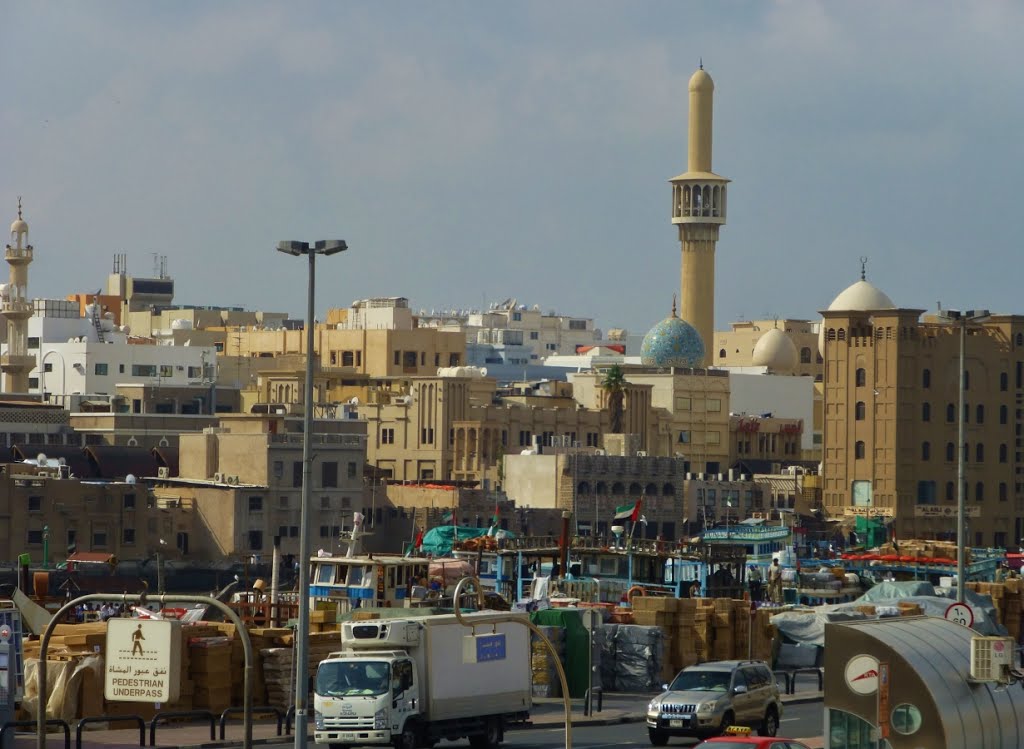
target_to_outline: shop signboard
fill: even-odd
[[[957,507],[950,505],[916,505],[914,508],[914,516],[917,518],[931,518],[954,519],[957,517]],[[973,518],[981,517],[980,507],[972,505],[965,507],[965,516]]]
[[[878,667],[878,713],[877,715],[880,737],[884,739],[889,737],[890,733],[890,709],[889,705],[890,683],[890,667],[888,662],[879,662]]]

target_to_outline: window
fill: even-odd
[[[866,386],[866,370],[863,368],[858,368],[855,372],[855,386]]]
[[[930,388],[931,380],[931,373],[929,369],[924,369],[922,372],[922,387],[926,389]]]
[[[393,354],[393,362],[396,366],[401,364],[401,352],[397,350]]]
[[[136,504],[136,495],[133,493],[127,493],[123,495],[123,508],[127,510],[135,509]]]
[[[288,496],[279,496],[279,509],[285,509],[289,508],[290,500]]]
[[[976,454],[976,462],[980,463],[984,461],[984,446],[982,443],[978,443],[975,450]]]
[[[348,462],[347,467],[347,478],[351,479],[355,479],[357,476],[357,468],[358,466],[356,462]]]
[[[119,364],[119,374],[124,374],[125,372],[125,365],[123,364]]]
[[[42,496],[28,496],[28,512],[40,512],[42,509]]]
[[[529,336],[530,340],[538,340],[539,338],[539,332],[535,331],[530,331]]]
[[[336,488],[338,485],[338,465],[336,461],[326,461],[321,464],[321,486],[325,488]]]
[[[350,367],[354,366],[354,361],[355,359],[353,351],[342,351],[342,366]]]
[[[946,411],[946,423],[953,423],[956,418],[956,408],[953,403],[948,403]]]
[[[27,337],[27,349],[38,349],[40,340],[39,337]]]
[[[726,358],[727,354],[726,349],[722,348],[724,349],[720,349],[719,354],[719,358],[722,359]]]
[[[863,459],[865,456],[865,443],[862,441],[857,441],[855,444],[855,459]]]
[[[978,481],[975,486],[975,500],[980,502],[984,500],[984,486],[983,482]]]
[[[100,529],[94,529],[92,544],[95,547],[105,547],[107,544],[107,535],[105,527]]]
[[[998,498],[1000,502],[1008,501],[1008,486],[1004,481],[999,484],[998,494]],[[1002,545],[1005,546],[1005,544]]]
[[[293,461],[293,487],[302,487],[303,471],[303,465],[302,461]]]
[[[263,547],[263,533],[259,530],[250,530],[248,533],[248,549],[254,551],[260,551]]]
[[[160,365],[160,370],[159,368],[161,378],[168,378],[173,377],[173,365]]]
[[[931,410],[930,403],[926,402],[922,404],[922,418],[921,416],[923,422],[930,422]]]
[[[707,400],[707,405],[706,410],[709,412],[721,412],[721,399],[712,398]]]
[[[866,413],[866,407],[864,401],[860,401],[855,404],[855,420],[859,421],[865,419]]]
[[[1004,405],[1000,407],[1000,414],[999,421],[1000,425],[1006,425],[1008,422],[1008,407]]]
[[[189,366],[187,368],[187,375],[189,379],[197,379],[201,378],[203,373],[201,367]]]
[[[44,373],[49,373],[53,371],[53,367],[51,362],[47,362],[43,364],[43,369]]]
[[[283,461],[277,460],[273,462],[272,467],[272,471],[274,478],[280,480],[283,476],[284,470],[283,465]]]
[[[976,408],[976,424],[983,424],[984,420],[985,412],[984,405],[978,405]]]
[[[131,372],[132,376],[143,377],[155,377],[157,373],[156,365],[149,365],[133,364]]]
[[[811,349],[808,347],[803,347],[800,351],[800,364],[811,364]]]
[[[946,484],[945,493],[945,497],[946,501],[955,501],[955,486],[953,481],[947,481]]]
[[[38,545],[42,544],[43,540],[43,534],[42,530],[34,530],[30,529],[27,533],[27,543],[31,545]]]
[[[712,430],[707,433],[707,444],[712,445],[716,445],[720,444],[721,438],[721,433],[716,430]]]
[[[921,450],[921,457],[924,462],[930,460],[930,443],[926,441],[922,443]]]
[[[328,496],[322,496],[320,499],[320,508],[323,510],[331,510],[331,498]]]
[[[395,440],[395,432],[394,428],[381,428],[381,444],[394,444]]]
[[[1008,459],[1008,450],[1007,445],[1004,443],[999,445],[999,463],[1007,463]]]
[[[248,496],[248,506],[249,512],[259,512],[263,510],[263,504],[262,497],[258,496]]]
[[[676,402],[676,410],[682,410],[687,411],[691,410],[692,402],[690,397],[677,397]]]
[[[135,530],[132,528],[122,528],[122,543],[131,545],[135,543]]]
[[[94,366],[94,374],[100,376],[104,376],[108,375],[108,363],[101,363],[97,362]]]
[[[1000,391],[1008,391],[1008,373],[1002,372],[1000,375]]]
[[[966,369],[963,373],[963,384],[964,390],[970,390],[970,373]]]
[[[917,504],[932,505],[936,503],[936,482],[923,480],[918,482]]]

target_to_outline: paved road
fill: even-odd
[[[644,723],[624,723],[613,725],[576,727],[573,731],[573,749],[614,749],[618,747],[650,747]],[[822,701],[786,705],[779,734],[792,738],[801,738],[821,736],[823,728]],[[557,749],[564,746],[564,727],[552,727],[507,732],[504,745],[510,749]],[[670,746],[688,747],[697,744],[696,739],[671,739]],[[469,747],[467,740],[456,742],[441,742],[440,749]],[[287,749],[294,745],[290,741],[286,743],[264,745],[270,749]]]

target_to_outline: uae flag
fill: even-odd
[[[615,521],[622,521],[629,520],[635,522],[640,518],[641,500],[637,500],[634,504],[629,504],[616,507],[616,512],[614,518]]]

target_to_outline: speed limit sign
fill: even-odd
[[[945,612],[944,618],[967,627],[972,627],[974,623],[974,614],[972,609],[968,604],[956,602],[950,605]]]

